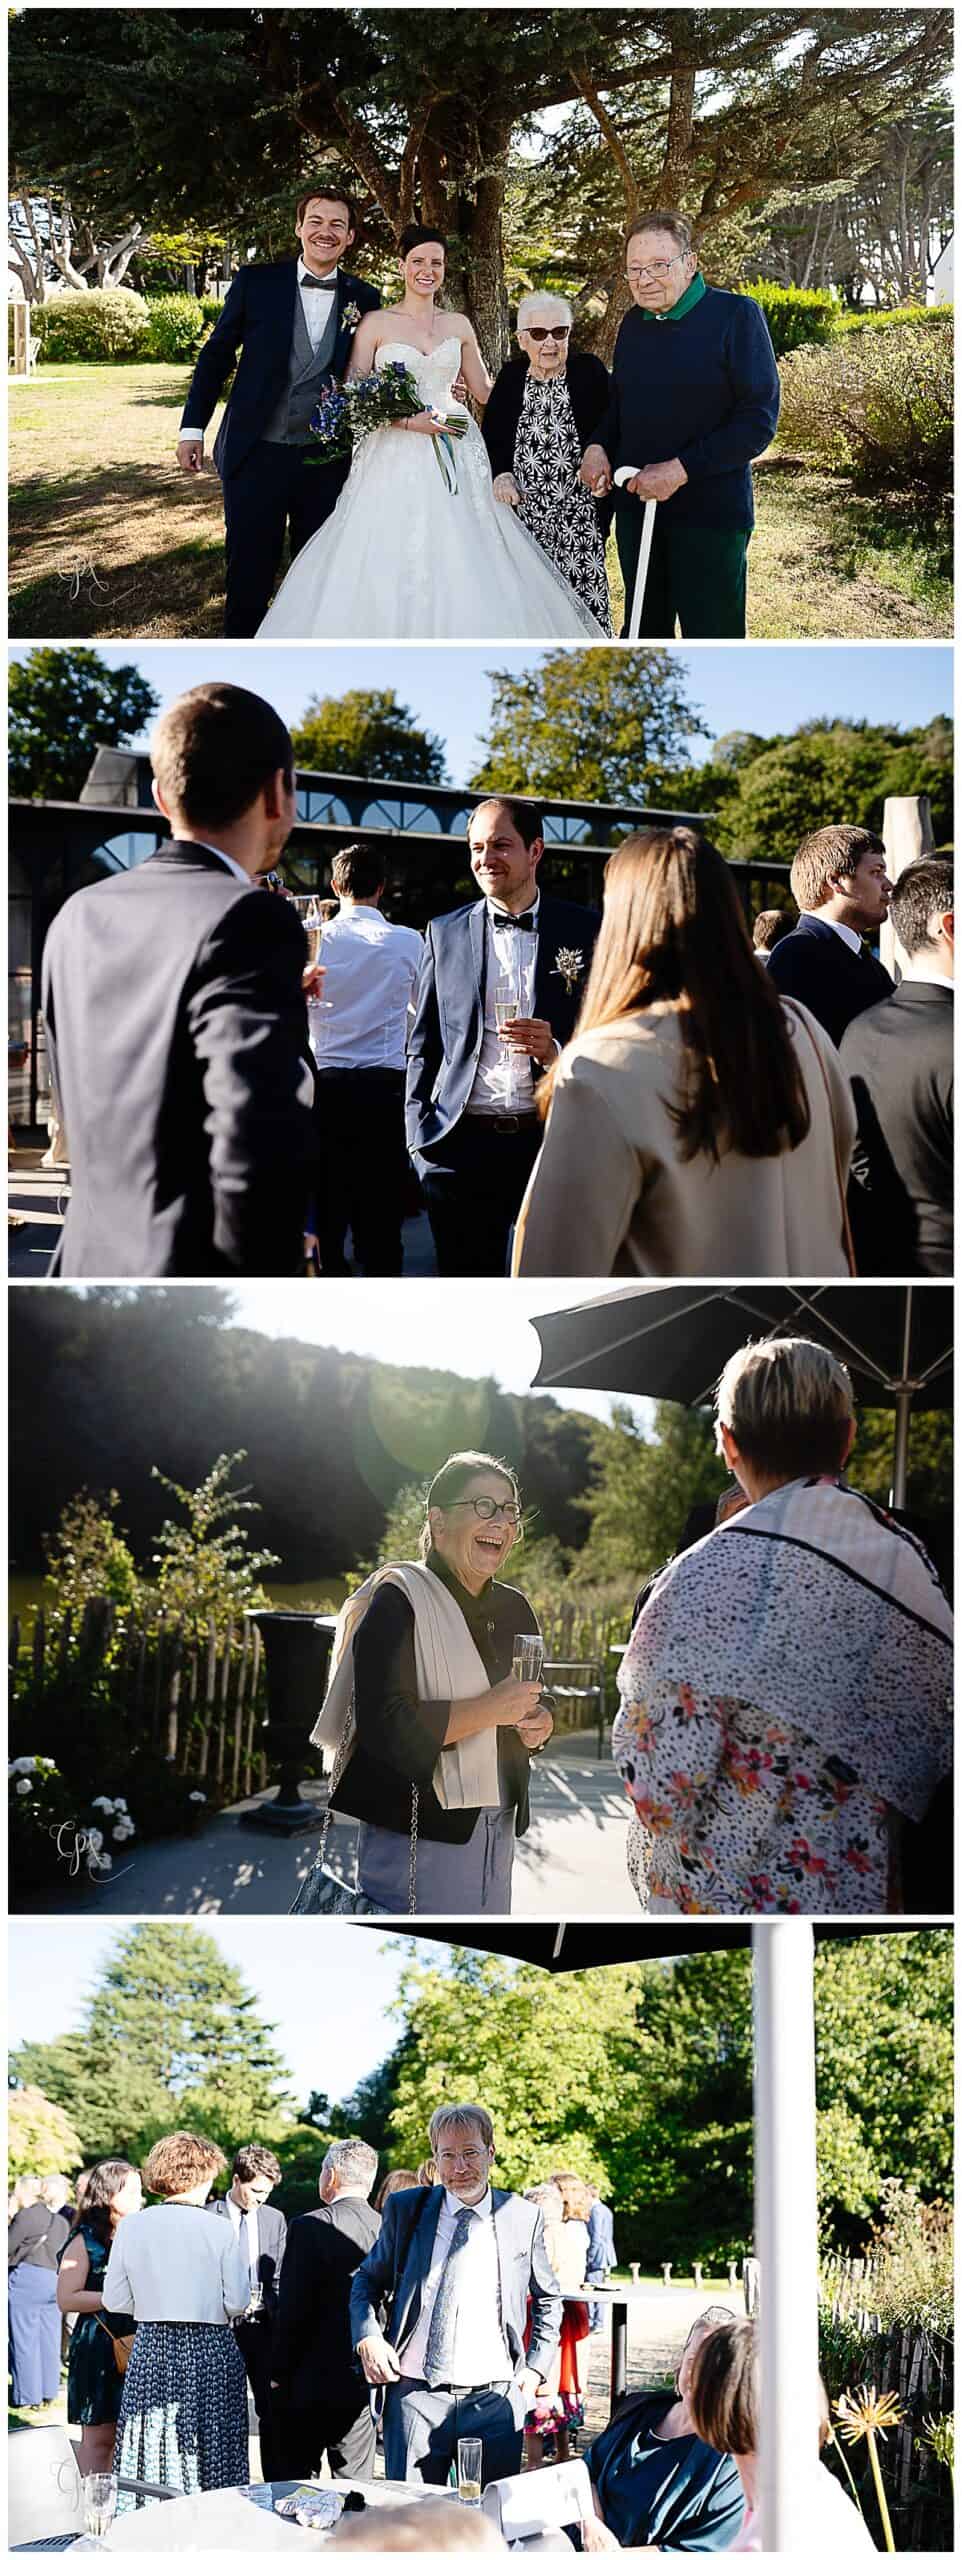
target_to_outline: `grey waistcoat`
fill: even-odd
[[[316,353],[312,348],[305,319],[299,284],[295,290],[294,318],[286,386],[262,431],[263,440],[287,444],[304,445],[310,443],[310,423],[322,384],[330,372],[338,327],[336,291],[331,306],[327,326]]]

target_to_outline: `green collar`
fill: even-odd
[[[660,313],[642,312],[643,319],[660,323],[677,321],[685,317],[705,295],[707,288],[703,277],[699,271],[694,277],[685,292],[670,310]]]

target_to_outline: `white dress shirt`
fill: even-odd
[[[251,889],[255,884],[251,876],[240,863],[223,848],[204,842],[201,847],[215,854],[222,864],[240,881]],[[200,844],[201,840],[191,840]]]
[[[249,2208],[245,2214],[228,2193],[226,2200],[228,2214],[232,2229],[247,2251],[249,2262],[251,2288],[259,2283],[258,2270],[259,2251],[258,2234],[258,2215],[256,2206]]]
[[[861,955],[863,948],[862,937],[852,928],[842,921],[818,915],[816,910],[816,919],[828,925],[856,955]]]
[[[484,1029],[474,1084],[466,1108],[470,1116],[535,1115],[535,1094],[531,1059],[522,1052],[513,1053],[499,1039],[495,1010],[496,994],[513,994],[519,1016],[532,1018],[538,950],[538,923],[540,896],[536,895],[533,906],[524,912],[534,918],[534,930],[528,933],[507,920],[509,911],[491,899],[486,900],[486,931]]]
[[[342,909],[324,930],[320,959],[326,971],[322,1001],[308,1005],[310,1043],[319,1068],[385,1068],[403,1072],[423,949],[422,935],[412,928],[391,924],[375,907],[366,905]]]
[[[102,2307],[109,2312],[128,2314],[140,2324],[147,2321],[226,2326],[248,2309],[250,2298],[250,2268],[246,2246],[235,2233],[231,2221],[188,2204],[167,2202],[123,2219],[116,2230],[105,2272]]]
[[[320,283],[304,288],[303,280],[308,271],[303,257],[298,257],[297,274],[301,307],[312,348],[316,353],[326,329],[340,269],[336,268]],[[203,441],[204,429],[185,425],[178,430],[178,441]]]
[[[460,2257],[451,2372],[442,2380],[463,2388],[512,2378],[513,2368],[502,2325],[500,2279],[491,2194],[490,2189],[470,2208],[476,2224]],[[445,2187],[429,2272],[423,2286],[421,2312],[415,2328],[400,2357],[401,2377],[423,2378],[424,2359],[435,2301],[443,2270],[455,2234],[456,2216],[464,2209],[463,2200]]]

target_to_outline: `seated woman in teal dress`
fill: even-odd
[[[63,2315],[76,2315],[71,2335],[68,2364],[68,2423],[81,2426],[81,2438],[75,2452],[81,2474],[110,2472],[113,2459],[116,2426],[123,2388],[123,2376],[117,2367],[113,2350],[113,2332],[131,2331],[133,2324],[116,2319],[106,2324],[101,2306],[104,2276],[113,2236],[122,2218],[141,2209],[142,2189],[139,2173],[126,2158],[98,2162],[89,2174],[78,2220],[60,2254],[57,2301]]]
[[[666,2551],[701,2552],[727,2549],[735,2544],[744,2512],[744,2495],[732,2456],[715,2452],[695,2435],[687,2395],[698,2350],[710,2328],[733,2321],[733,2314],[722,2306],[708,2306],[689,2333],[677,2370],[675,2391],[635,2393],[621,2404],[605,2431],[586,2452],[597,2519],[582,2526],[584,2549],[653,2547]]]

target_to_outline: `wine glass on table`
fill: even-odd
[[[88,2473],[83,2481],[84,2526],[89,2539],[104,2539],[115,2516],[117,2498],[117,2479],[112,2473]]]

